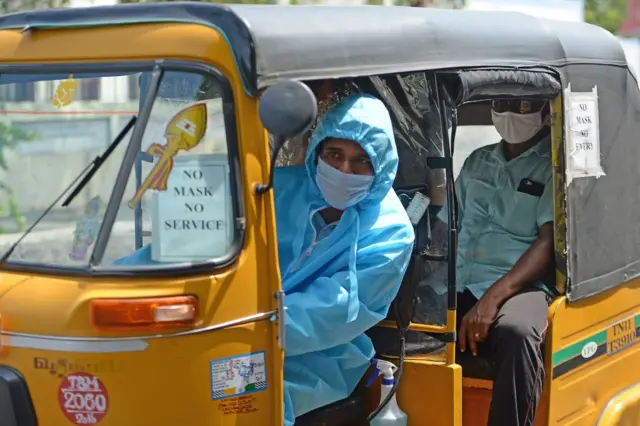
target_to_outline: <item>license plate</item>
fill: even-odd
[[[637,339],[635,325],[635,317],[633,316],[616,323],[607,328],[607,354],[611,354],[623,349],[635,343]]]

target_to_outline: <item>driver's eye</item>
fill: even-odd
[[[341,157],[341,156],[338,152],[330,151],[326,151],[322,153],[322,157],[330,159],[340,159]]]
[[[532,111],[532,106],[531,102],[527,101],[522,101],[520,105],[520,112],[523,113],[528,113]]]

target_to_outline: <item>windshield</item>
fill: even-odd
[[[9,262],[24,262],[66,267],[88,267],[102,226],[110,226],[104,215],[108,205],[115,204],[115,221],[100,238],[107,238],[105,249],[93,265],[131,267],[214,260],[228,255],[234,241],[234,214],[227,131],[233,121],[232,99],[224,99],[226,82],[219,76],[181,71],[164,71],[141,140],[139,126],[145,124],[139,120],[68,206],[56,205],[20,244],[9,258]],[[70,71],[66,73],[46,74],[2,74],[0,81],[0,254],[7,250],[62,191],[97,157],[104,153],[131,119],[139,114],[151,81],[151,70],[142,72],[81,74]],[[127,184],[121,199],[113,199],[114,185],[120,172]],[[120,169],[131,142],[136,158],[130,169]]]

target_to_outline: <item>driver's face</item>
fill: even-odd
[[[359,144],[350,140],[335,138],[328,138],[322,144],[319,156],[325,163],[346,174],[373,175],[373,168],[369,156]]]

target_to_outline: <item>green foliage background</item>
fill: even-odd
[[[614,34],[618,34],[621,23],[625,20],[627,13],[627,0],[585,0],[585,21],[595,25],[601,26]]]
[[[0,122],[0,169],[8,173],[9,169],[6,159],[7,151],[15,147],[21,141],[29,141],[35,139],[35,134],[27,132],[17,126]],[[20,231],[25,228],[25,219],[20,210],[14,196],[13,189],[5,182],[0,179],[0,190],[2,195],[0,195],[0,216],[4,216],[8,214],[13,220]],[[0,233],[4,233],[5,229],[0,225]]]

